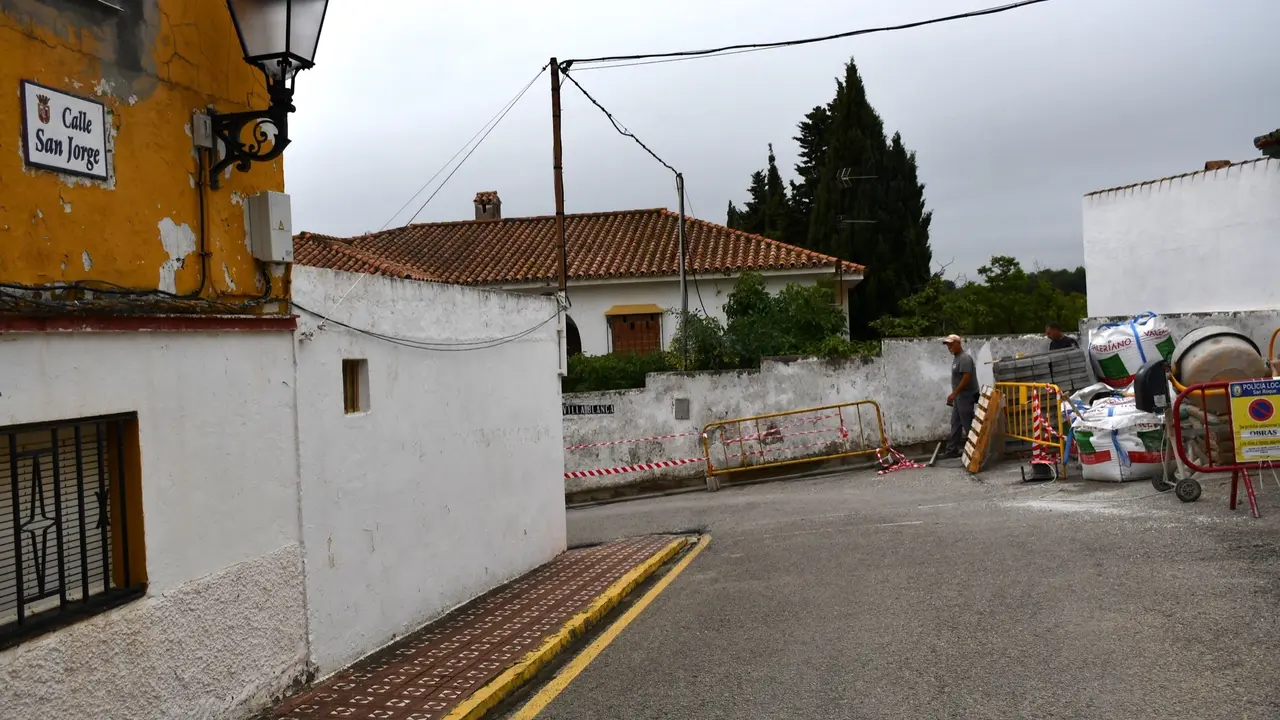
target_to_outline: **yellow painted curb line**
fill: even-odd
[[[551,681],[514,714],[510,716],[510,720],[530,720],[535,717],[567,687],[660,593],[664,591],[710,542],[710,535],[702,535],[695,547],[682,559],[640,599],[576,657],[571,660]]]
[[[612,585],[587,608],[567,621],[557,634],[547,639],[541,647],[529,653],[523,658],[466,699],[447,714],[443,720],[477,720],[538,672],[561,651],[604,616],[638,585],[686,546],[690,541],[686,538],[680,538],[673,541],[643,563],[630,571]]]

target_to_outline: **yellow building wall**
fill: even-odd
[[[140,289],[167,289],[181,294],[194,293],[201,286],[199,161],[190,132],[192,112],[212,106],[223,113],[268,107],[262,73],[245,63],[226,3],[221,0],[112,0],[119,10],[97,0],[0,0],[0,111],[0,282],[27,285],[98,281]],[[105,103],[114,150],[110,165],[114,175],[104,182],[23,166],[20,80],[27,80]],[[263,295],[265,270],[277,274],[270,281],[272,298],[288,298],[288,266],[264,266],[251,256],[245,232],[245,198],[263,190],[283,191],[282,160],[254,164],[250,172],[224,172],[220,190],[206,189],[206,236],[209,274],[203,296],[237,304]],[[267,309],[284,310],[272,302]]]

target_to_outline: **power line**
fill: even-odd
[[[325,316],[318,312],[302,306],[294,302],[294,307],[310,315],[322,318],[322,323],[332,323],[348,330],[393,344],[414,349],[441,352],[464,352],[488,349],[523,339],[559,317],[559,312],[531,327],[510,335],[482,340],[452,343],[421,340],[385,334],[351,325]]]
[[[413,222],[426,206],[442,189],[497,126],[536,81],[547,68],[545,65],[534,77],[506,107],[499,115],[496,120],[472,147],[462,159],[444,179],[436,189],[410,218],[409,223]]]
[[[515,103],[521,98],[548,67],[544,65],[537,75],[492,117],[443,165],[380,227],[379,231],[385,230],[398,215],[402,212],[447,168],[488,129],[496,125]]]
[[[579,71],[583,71],[604,70],[608,69],[679,62],[687,60],[698,59],[697,57],[674,57],[663,59],[645,60],[633,62],[621,62],[609,64],[595,65],[576,68]],[[743,49],[717,54],[712,57],[724,57],[751,52],[757,52],[759,49]]]
[[[543,66],[533,78],[486,124],[408,200],[378,231],[384,230],[422,191],[470,145],[470,150],[411,217],[408,222],[411,223],[443,188],[453,176],[526,93],[549,66],[549,64]],[[329,317],[345,300],[348,295],[364,280],[368,273],[361,273],[359,277],[330,310],[328,314],[319,315],[322,319],[319,328],[323,328]]]
[[[632,139],[647,153],[674,174],[678,174],[674,167],[661,158],[634,134],[624,126],[586,90],[582,87],[580,83],[565,71],[562,71],[564,77],[574,84],[582,94],[606,116],[617,131],[624,136]]]
[[[607,117],[615,129],[622,135],[631,139],[643,149],[649,155],[674,174],[679,174],[674,167],[661,158],[633,133],[620,123],[609,110],[604,107],[570,75],[566,72],[562,72],[563,76],[573,83],[583,95]],[[705,316],[707,313],[706,308],[701,295],[696,272],[692,269],[691,256],[691,242],[687,236],[684,251],[685,266],[689,274],[693,276],[694,284],[699,303]],[[684,199],[688,200],[687,188],[684,192]],[[677,183],[678,188],[682,183]]]
[[[608,66],[619,67],[665,61],[670,62],[712,56],[751,52],[810,44],[863,35],[910,29],[952,21],[993,15],[1049,1],[1045,0],[1022,0],[995,7],[896,25],[860,29],[818,37],[767,43],[737,44],[708,49],[612,56],[566,60],[562,64],[562,70],[567,70],[571,64],[621,63]]]

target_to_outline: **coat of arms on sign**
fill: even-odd
[[[38,118],[42,124],[46,124],[50,122],[51,116],[50,105],[49,107],[50,98],[46,95],[37,95],[38,106],[37,109]]]

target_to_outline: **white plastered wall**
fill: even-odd
[[[289,331],[241,332],[16,333],[0,335],[0,426],[136,411],[138,416],[148,588],[145,597],[0,652],[0,718],[123,718],[238,718],[257,710],[307,673],[303,570],[297,519],[298,472],[295,440],[293,342]]]
[[[298,366],[303,511],[312,653],[321,675],[330,673],[464,602],[555,557],[566,545],[556,302],[550,298],[345,273],[295,266],[293,294],[298,306],[326,314],[347,325],[387,335],[449,343],[506,337],[539,326],[526,336],[493,348],[459,353],[403,347],[299,313]],[[367,412],[344,414],[342,359],[367,360]]]
[[[1088,282],[1088,309],[1090,316],[1130,316],[1149,310],[1160,314],[1218,312],[1280,308],[1274,268],[1280,249],[1280,160],[1262,159],[1211,171],[1194,173],[1161,181],[1090,194],[1083,199],[1084,256]]]

